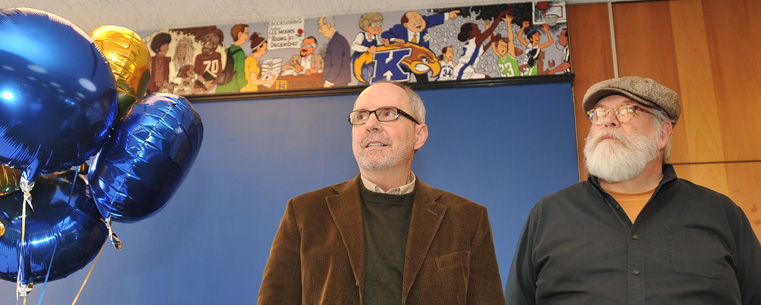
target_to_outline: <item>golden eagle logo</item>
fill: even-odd
[[[411,53],[400,61],[399,65],[406,68],[414,74],[424,74],[430,72],[432,77],[437,77],[441,69],[438,59],[434,53],[428,49],[412,43],[407,42],[405,43],[397,43],[386,46],[378,46],[375,54],[379,53],[404,49],[410,49]],[[372,65],[376,55],[366,52],[354,61],[353,73],[359,82],[368,83],[364,78],[362,74],[362,68],[366,65]],[[375,70],[375,75],[379,74],[383,75],[385,71],[379,71]]]

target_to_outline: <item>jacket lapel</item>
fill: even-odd
[[[406,298],[423,263],[438,229],[444,217],[447,207],[436,202],[440,195],[433,188],[418,180],[416,187],[416,194],[413,204],[407,244],[403,280],[403,297]]]
[[[362,220],[362,212],[360,203],[359,186],[359,175],[355,179],[337,185],[333,188],[339,194],[326,197],[327,206],[330,211],[333,220],[339,231],[349,259],[352,270],[356,280],[360,286],[360,291],[363,291],[364,281],[364,271],[365,251],[364,232]]]

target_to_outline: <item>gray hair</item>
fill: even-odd
[[[323,16],[323,24],[330,24],[331,27],[336,27],[335,22],[335,20],[333,16]]]
[[[659,137],[663,137],[665,132],[663,128],[663,123],[667,122],[672,125],[673,120],[669,118],[665,111],[660,109],[654,108],[647,108],[652,111],[654,118],[653,122],[653,126],[658,132]],[[671,137],[669,137],[669,140],[663,152],[663,163],[666,164],[670,156],[671,150]]]
[[[404,83],[385,80],[380,81],[375,83],[387,83],[392,84],[404,90],[408,97],[408,102],[410,106],[410,115],[416,119],[419,124],[425,124],[425,119],[426,111],[425,106],[421,98],[414,90]]]

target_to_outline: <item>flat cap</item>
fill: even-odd
[[[621,94],[645,106],[658,109],[664,111],[671,120],[673,124],[676,124],[681,113],[681,106],[679,98],[676,92],[667,87],[656,82],[652,79],[633,76],[617,78],[602,81],[591,86],[584,95],[582,106],[585,113],[595,107],[598,102],[606,96]]]

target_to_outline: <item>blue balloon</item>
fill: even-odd
[[[118,109],[116,83],[108,61],[88,35],[65,19],[39,10],[21,8],[0,10],[0,162],[23,171],[22,177],[32,182],[40,174],[58,172],[83,163],[94,155],[102,147],[115,120]]]
[[[155,93],[143,97],[130,107],[124,116],[114,127],[109,139],[93,161],[88,172],[92,197],[104,218],[120,222],[135,222],[151,216],[162,209],[181,183],[196,158],[202,142],[203,134],[203,125],[200,116],[189,102],[183,97],[166,93]]]
[[[23,265],[20,282],[23,284],[43,282],[50,267],[49,281],[63,278],[86,266],[97,255],[108,235],[108,230],[92,199],[87,196],[88,188],[82,178],[76,178],[73,170],[62,173],[40,176],[31,192],[34,211],[27,207],[27,215],[23,251]],[[17,191],[0,198],[0,221],[5,228],[5,232],[0,238],[0,278],[15,282],[18,275],[19,257],[19,249],[21,244],[23,192]]]

